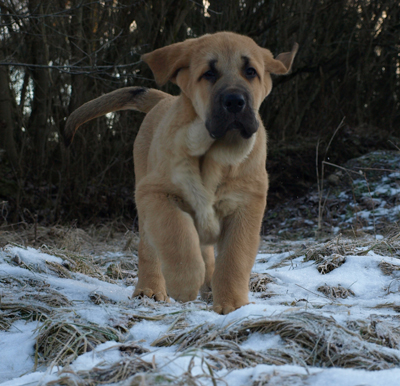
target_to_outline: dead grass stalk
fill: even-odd
[[[93,350],[97,345],[111,340],[118,342],[122,340],[122,337],[118,331],[108,326],[101,326],[91,323],[82,321],[76,322],[65,320],[48,318],[38,329],[38,335],[36,339],[35,364],[40,362],[55,365],[66,365],[70,363],[80,355]]]

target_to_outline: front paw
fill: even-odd
[[[135,297],[139,297],[146,296],[146,297],[155,299],[157,301],[161,301],[170,302],[169,298],[165,290],[163,289],[142,288],[140,288],[136,287],[134,292],[132,296]]]
[[[187,265],[183,262],[175,267],[175,269],[169,272],[164,272],[166,283],[167,292],[170,297],[177,301],[184,302],[192,301],[196,299],[199,292],[200,288],[204,282],[205,274],[205,266],[203,260],[196,262],[192,261],[192,263]]]
[[[194,301],[197,297],[199,290],[199,288],[191,287],[193,288],[186,288],[174,289],[168,290],[170,297],[177,301],[181,302],[185,302]]]
[[[213,282],[213,296],[214,300],[213,305],[213,310],[217,313],[225,315],[236,310],[237,309],[248,304],[249,304],[248,291],[241,292],[230,290],[225,287],[221,292],[221,286],[216,285],[215,286]]]
[[[233,302],[231,303],[214,303],[213,308],[214,312],[224,315],[229,314],[229,313],[234,311],[239,308],[248,304],[249,304],[249,302],[239,303]]]
[[[168,295],[172,297],[175,301],[185,302],[192,301],[196,299],[200,289],[204,276],[200,279],[198,274],[192,275],[189,274],[174,281],[166,279],[167,289]]]

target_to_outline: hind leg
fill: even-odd
[[[212,295],[211,282],[214,271],[215,263],[214,247],[210,245],[206,246],[202,246],[201,249],[206,271],[205,276],[205,280],[200,290],[201,298],[206,301],[212,300]]]

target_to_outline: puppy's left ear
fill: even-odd
[[[190,43],[190,39],[180,43],[176,43],[156,50],[152,52],[142,55],[141,59],[148,64],[154,75],[157,84],[161,86],[165,84],[170,80],[174,82],[178,72],[180,69],[189,67],[191,54]]]
[[[267,71],[274,74],[281,75],[287,74],[290,70],[294,59],[299,47],[299,46],[296,42],[290,52],[285,52],[280,54],[274,59],[271,55],[269,51],[264,55],[265,67]]]

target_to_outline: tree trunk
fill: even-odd
[[[0,147],[6,151],[7,158],[13,167],[15,171],[19,172],[19,167],[18,156],[14,139],[14,123],[12,115],[13,107],[13,100],[9,86],[10,85],[8,73],[8,68],[5,66],[0,66],[0,90],[2,90],[0,98]],[[0,49],[0,61],[4,59],[3,51]]]
[[[32,108],[28,124],[28,128],[33,139],[33,153],[35,156],[33,162],[37,167],[43,167],[46,157],[46,146],[48,134],[48,126],[47,122],[48,118],[49,106],[51,99],[49,96],[49,85],[50,79],[49,74],[49,70],[45,68],[33,68],[31,72],[34,88],[34,96],[32,104]],[[31,43],[31,56],[33,64],[44,65],[48,65],[48,47],[44,22],[40,17],[30,19],[34,32]],[[40,0],[31,0],[29,3],[29,9],[31,14],[40,16],[43,12],[43,7]]]

